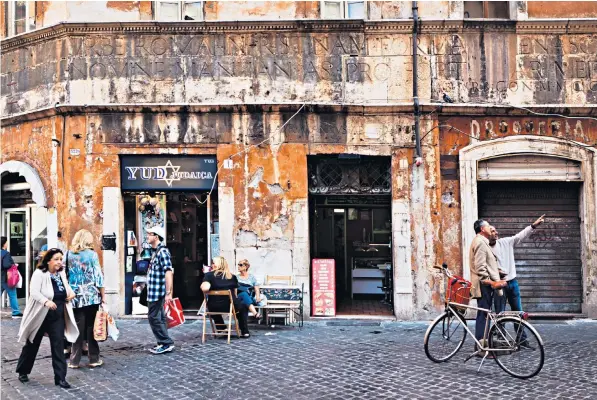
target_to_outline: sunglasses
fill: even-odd
[[[250,264],[243,263],[239,263],[238,266],[247,266]]]

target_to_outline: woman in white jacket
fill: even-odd
[[[53,248],[46,252],[37,267],[31,278],[29,300],[24,313],[18,336],[18,342],[26,342],[19,358],[16,371],[19,375],[19,380],[24,383],[28,381],[42,339],[45,333],[49,335],[55,384],[66,389],[71,387],[65,379],[67,370],[65,357],[63,352],[64,346],[64,336],[71,342],[75,342],[79,334],[70,302],[75,296],[62,269],[63,252],[59,249]]]

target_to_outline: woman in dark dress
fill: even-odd
[[[248,319],[248,308],[237,296],[237,291],[239,284],[236,276],[231,273],[227,261],[222,257],[215,257],[212,262],[212,271],[205,274],[203,282],[200,289],[205,293],[211,290],[230,290],[231,292],[242,338],[250,338],[247,321]],[[222,296],[209,296],[207,302],[208,310],[214,312],[228,312],[230,305],[228,297]],[[213,319],[217,326],[224,325],[224,321],[221,315],[213,315]]]

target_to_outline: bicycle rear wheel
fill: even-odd
[[[530,378],[538,374],[542,368],[544,363],[544,346],[541,338],[534,328],[527,322],[515,317],[503,317],[498,319],[489,332],[489,347],[493,349],[505,349],[502,351],[493,351],[494,359],[501,368],[509,374],[517,378],[526,379]]]
[[[424,341],[425,352],[429,359],[437,363],[448,361],[451,358],[458,352],[463,345],[466,337],[467,332],[465,328],[466,322],[465,318],[459,319],[452,311],[447,310],[444,314],[438,317],[427,330]]]

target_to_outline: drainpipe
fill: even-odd
[[[412,1],[413,21],[412,51],[413,77],[413,103],[415,123],[415,165],[419,167],[422,163],[420,129],[420,107],[418,95],[418,73],[417,44],[418,37],[417,37],[419,26],[418,6],[417,1]]]

